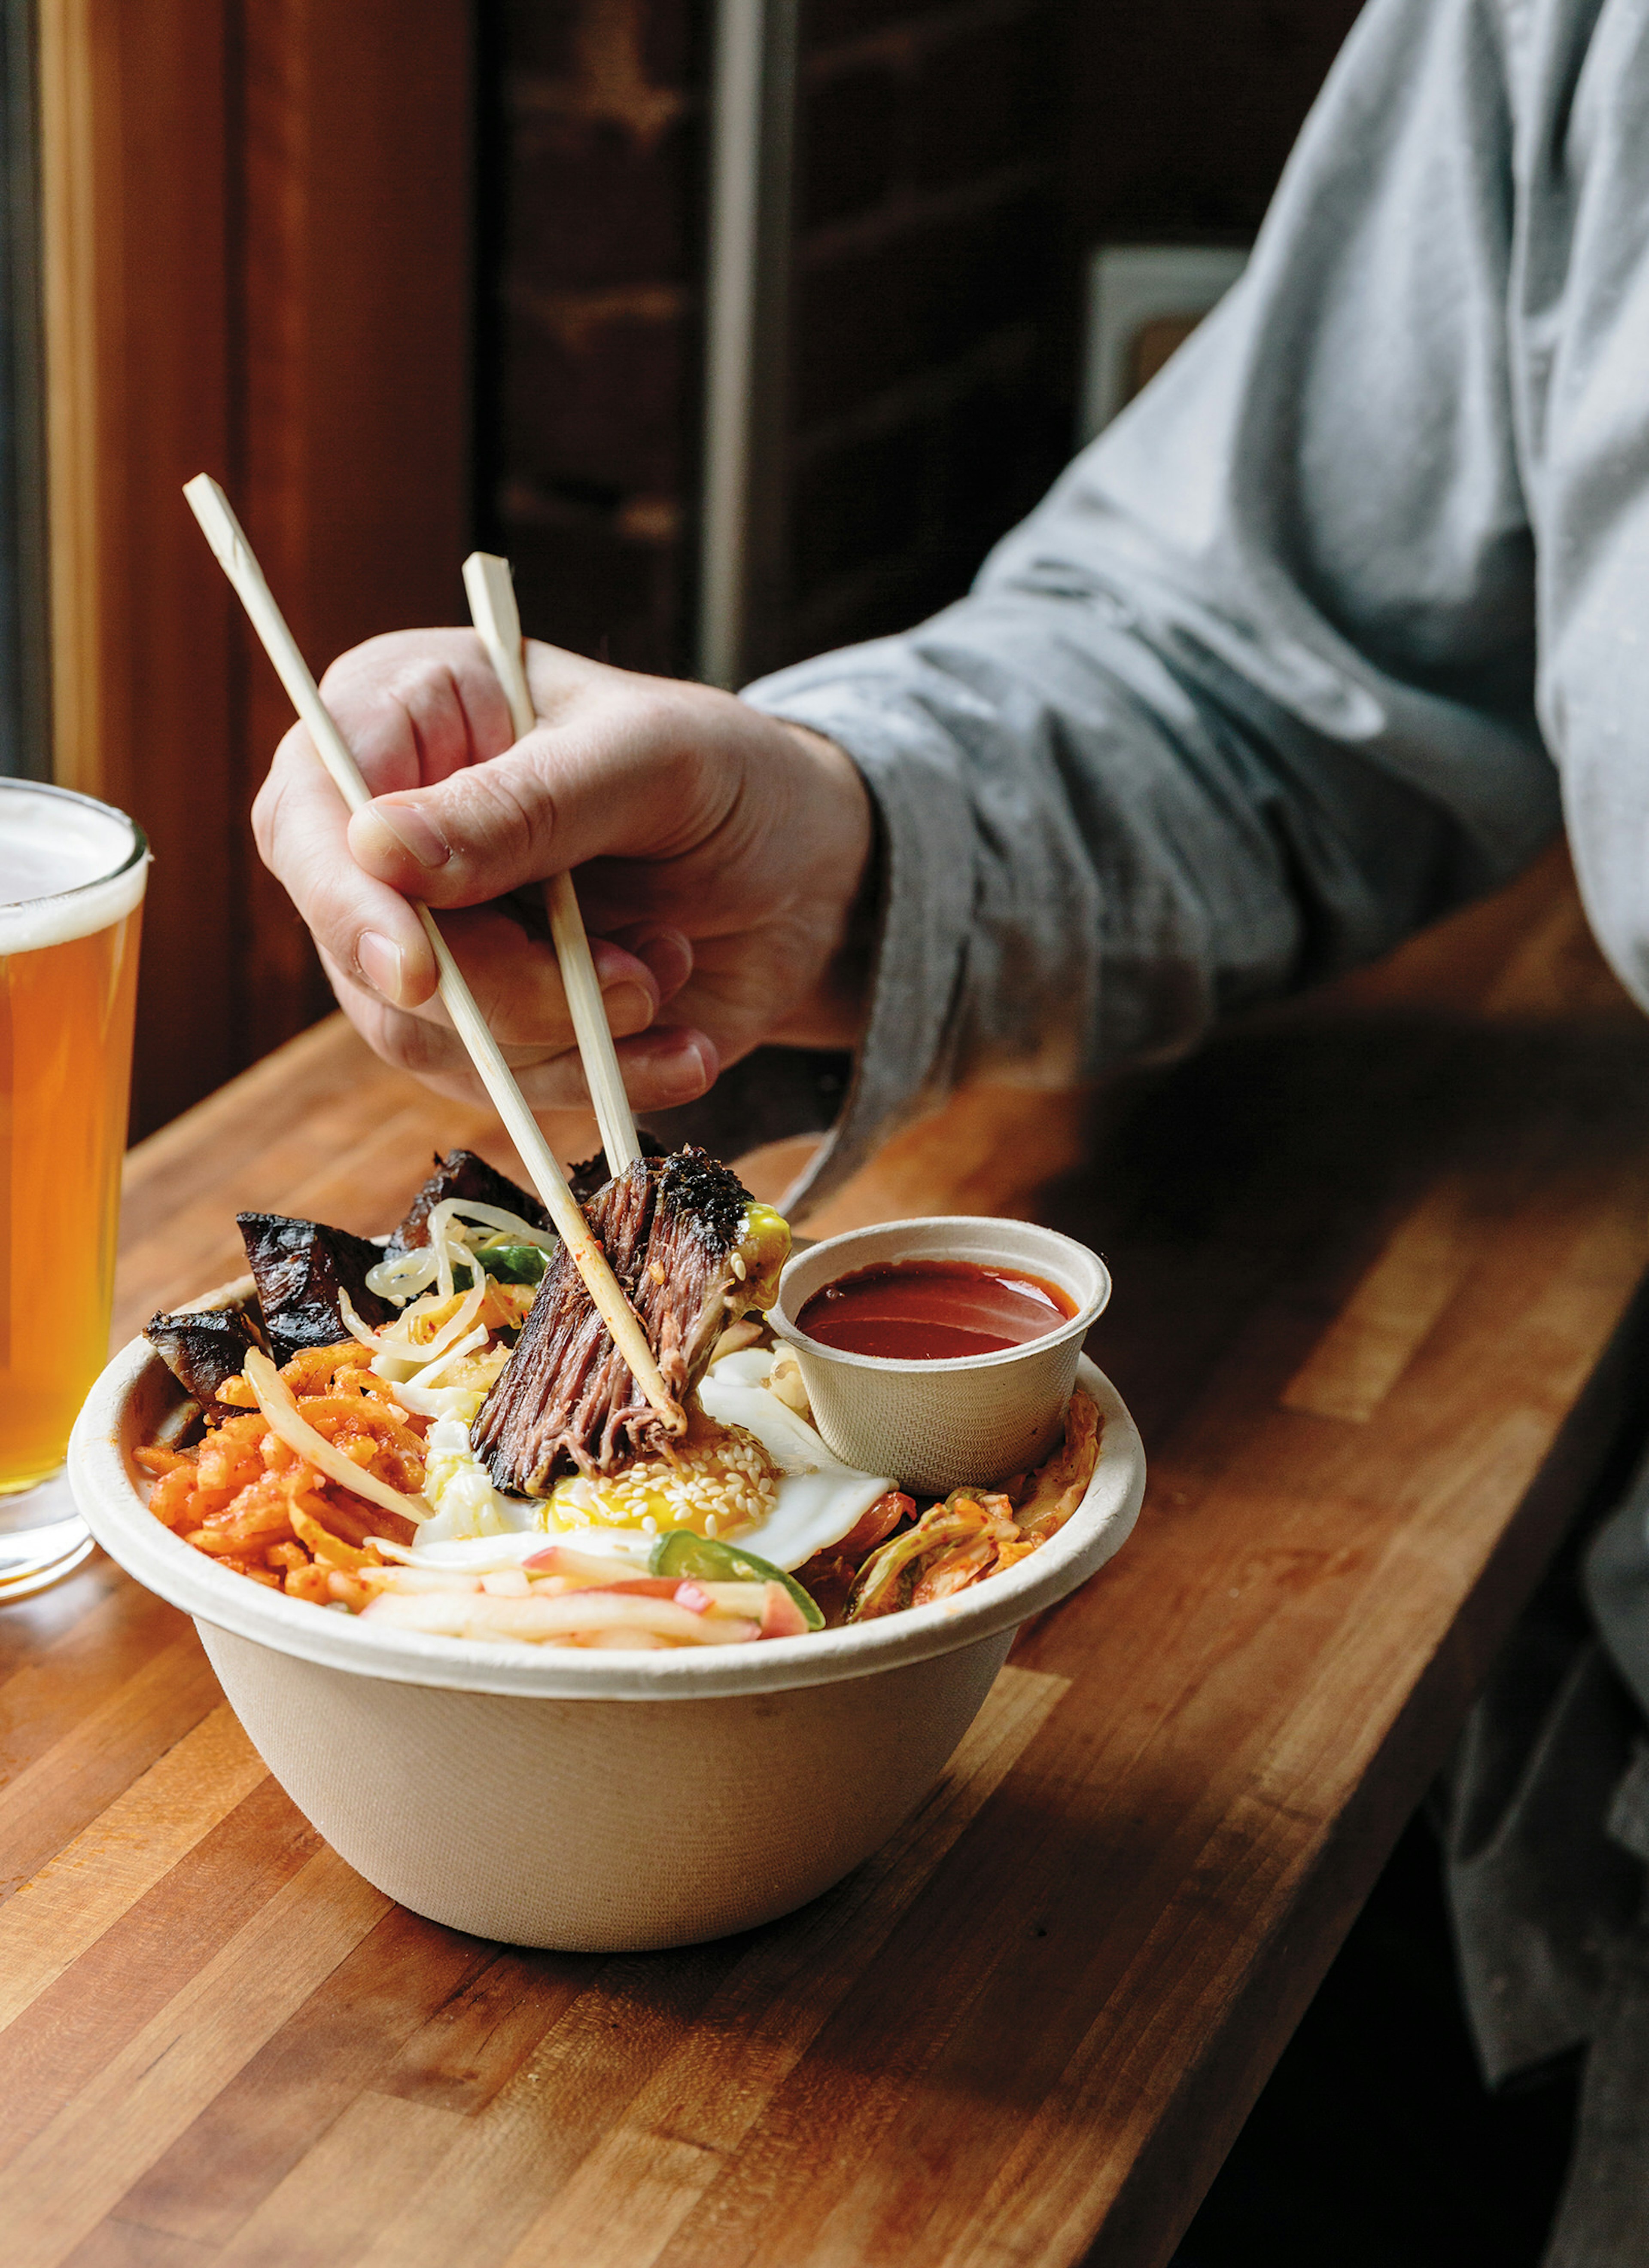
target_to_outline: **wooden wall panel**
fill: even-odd
[[[225,480],[315,666],[372,631],[453,615],[468,527],[470,31],[465,0],[43,0],[40,26],[55,743],[58,777],[129,807],[150,832],[156,853],[145,936],[134,1120],[138,1132],[161,1122],[313,1017],[326,1004],[306,938],[252,852],[246,813],[288,715],[261,656],[255,656],[178,490],[201,468]]]
[[[239,488],[244,521],[316,674],[340,651],[382,630],[465,618],[460,566],[469,544],[470,77],[468,10],[451,0],[258,0],[246,11],[244,62],[246,182],[241,314],[246,369]],[[250,1055],[261,1055],[331,1004],[306,936],[277,885],[257,865],[249,880],[247,1027]],[[271,670],[248,641],[247,735],[254,783],[291,715]]]
[[[40,21],[54,718],[57,777],[131,811],[149,834],[156,860],[146,914],[133,1114],[148,1126],[238,1068],[235,986],[240,787],[233,729],[233,656],[228,595],[178,492],[201,465],[225,462],[230,430],[225,175],[225,25],[221,0],[48,0]]]

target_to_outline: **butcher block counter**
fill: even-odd
[[[1105,1252],[1117,1291],[1090,1344],[1143,1429],[1152,1478],[1135,1539],[1087,1587],[1029,1628],[942,1784],[881,1853],[805,1911],[751,1933],[678,1953],[594,1958],[484,1944],[415,1918],[350,1873],[285,1800],[223,1702],[190,1624],[99,1557],[57,1589],[0,1609],[0,2242],[10,2268],[923,2268],[1165,2262],[1454,1735],[1494,1652],[1637,1407],[1649,1191],[1649,1037],[1587,943],[1566,869],[1554,858],[1509,892],[1335,990],[1231,1028],[1197,1057],[1086,1098],[981,1088],[900,1141],[812,1229],[934,1211],[1030,1211]],[[367,1233],[392,1223],[438,1148],[468,1143],[509,1163],[496,1128],[379,1065],[335,1019],[273,1057],[131,1154],[117,1333],[237,1272],[236,1209],[308,1213]],[[770,1196],[794,1158],[765,1153],[748,1170]]]

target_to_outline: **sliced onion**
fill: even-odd
[[[484,1203],[459,1198],[446,1199],[433,1208],[428,1219],[433,1238],[438,1226],[443,1232],[453,1220],[470,1220],[508,1233],[513,1242],[532,1245],[547,1251],[553,1251],[560,1241],[554,1233],[534,1227],[515,1212]]]
[[[398,1564],[412,1566],[418,1564],[415,1554],[407,1547],[387,1538],[371,1536],[366,1539],[385,1558]]]
[[[246,1359],[244,1372],[269,1426],[297,1455],[353,1493],[420,1525],[431,1516],[431,1508],[421,1496],[409,1496],[354,1462],[302,1418],[295,1397],[268,1356],[251,1349]]]
[[[441,1201],[427,1216],[428,1243],[379,1262],[367,1272],[366,1285],[375,1294],[402,1305],[438,1282],[444,1298],[452,1296],[453,1259],[469,1259],[470,1248],[457,1224],[467,1219],[508,1235],[512,1241],[553,1251],[559,1241],[553,1233],[541,1230],[511,1211],[478,1201],[455,1198]]]
[[[453,1592],[380,1593],[364,1611],[363,1618],[425,1633],[454,1637],[515,1638],[534,1644],[576,1639],[578,1634],[600,1631],[645,1632],[688,1646],[754,1642],[760,1632],[756,1623],[730,1616],[697,1616],[666,1601],[589,1590],[551,1597],[505,1598],[482,1593]]]
[[[420,1371],[453,1350],[454,1343],[474,1327],[486,1296],[487,1284],[484,1278],[472,1285],[456,1311],[429,1341],[421,1343],[372,1329],[360,1318],[345,1291],[340,1289],[339,1303],[342,1317],[352,1335],[379,1358],[409,1365]],[[391,1331],[399,1330],[399,1325],[390,1327]]]
[[[522,1565],[523,1546],[534,1541],[531,1535],[517,1535],[497,1538],[467,1539],[473,1548],[463,1561],[438,1561],[431,1557],[429,1546],[420,1550],[378,1535],[366,1539],[387,1560],[407,1567],[448,1573],[465,1579]]]
[[[490,1334],[485,1326],[478,1326],[445,1349],[436,1359],[420,1368],[416,1382],[420,1388],[430,1388],[436,1384],[440,1375],[453,1364],[486,1345]]]
[[[379,1332],[365,1323],[356,1310],[346,1289],[340,1286],[338,1295],[340,1314],[347,1329],[362,1344],[375,1354],[389,1354],[396,1351],[400,1343],[386,1341]]]
[[[395,1395],[409,1410],[432,1420],[457,1417],[468,1425],[489,1389],[484,1386],[439,1386],[425,1390],[411,1381],[395,1383]]]
[[[488,1279],[477,1271],[477,1279],[462,1297],[460,1306],[428,1341],[400,1346],[393,1345],[386,1350],[423,1367],[452,1348],[475,1324],[486,1298],[489,1286]]]
[[[426,1247],[415,1248],[376,1263],[366,1272],[366,1287],[379,1297],[389,1299],[402,1306],[432,1284],[436,1272],[436,1256]]]

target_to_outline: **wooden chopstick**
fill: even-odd
[[[554,875],[545,888],[552,936],[608,1170],[616,1177],[640,1157],[641,1150],[571,872]],[[466,560],[462,572],[474,623],[505,693],[516,740],[523,739],[538,723],[524,666],[521,633],[510,563],[501,556],[475,552]]]
[[[672,1432],[685,1430],[685,1415],[666,1386],[643,1329],[546,1141],[428,907],[412,901],[429,939],[439,973],[439,994],[541,1202],[545,1205],[620,1353],[656,1415]],[[187,483],[183,490],[211,549],[232,584],[329,774],[352,812],[372,799],[272,595],[227,497],[216,482],[202,473]]]

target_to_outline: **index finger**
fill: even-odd
[[[506,699],[475,632],[451,630],[391,634],[367,642],[335,660],[321,682],[321,694],[373,794],[436,783],[505,748],[512,737]],[[348,848],[348,813],[301,725],[283,738],[254,806],[253,823],[261,857],[283,884],[324,951],[351,975],[405,1006],[429,998],[437,981],[433,957],[418,917],[397,891],[362,873]]]
[[[438,981],[434,958],[417,913],[404,895],[364,873],[351,856],[348,841],[348,811],[302,725],[295,725],[282,740],[253,807],[253,825],[260,855],[286,890],[321,950],[359,983],[403,1006],[414,1006],[432,996]]]
[[[374,795],[433,784],[504,751],[514,739],[506,698],[477,635],[469,630],[438,630],[387,634],[365,642],[335,659],[320,682],[321,696]]]

